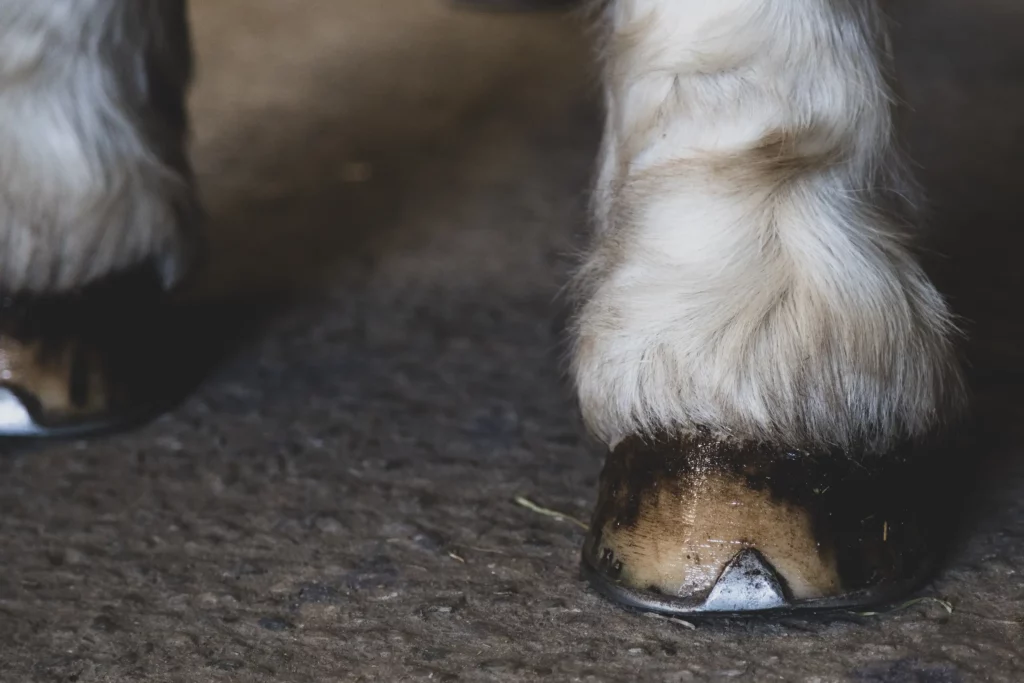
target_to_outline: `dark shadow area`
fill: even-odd
[[[905,2],[897,6],[899,70],[911,109],[911,146],[929,201],[929,223],[935,237],[929,263],[942,291],[948,296],[964,330],[969,382],[975,398],[970,446],[963,450],[963,488],[970,491],[953,560],[981,529],[1008,525],[1019,527],[1018,512],[1005,501],[1024,498],[1024,460],[1021,456],[1024,376],[1024,272],[1020,261],[1024,246],[1024,165],[1024,49],[1019,39],[1024,33],[1024,12],[1017,3],[996,0],[974,3],[966,10],[962,3],[949,0],[924,4]]]

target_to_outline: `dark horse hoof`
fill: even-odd
[[[0,437],[74,437],[121,428],[155,415],[166,405],[174,350],[164,314],[166,293],[156,272],[145,267],[111,276],[78,290],[53,294],[14,294],[0,300]]]
[[[635,437],[622,441],[608,456],[601,478],[600,498],[583,551],[582,572],[600,593],[628,607],[674,615],[764,613],[858,607],[892,601],[919,587],[935,566],[941,544],[949,532],[947,458],[935,449],[919,447],[879,456],[854,457],[842,452],[809,452],[695,434],[688,436],[647,440]]]

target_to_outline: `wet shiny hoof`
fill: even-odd
[[[143,268],[121,273],[77,291],[58,294],[6,296],[0,304],[0,437],[77,437],[133,425],[159,412],[168,399],[173,334],[169,336],[164,313],[165,293],[155,272]]]
[[[766,613],[851,608],[892,601],[922,585],[934,568],[951,525],[949,449],[919,446],[880,456],[853,457],[843,452],[811,452],[781,449],[765,444],[716,439],[704,433],[691,436],[645,440],[636,437],[625,440],[609,454],[601,477],[599,501],[583,551],[582,572],[592,585],[606,597],[632,608],[676,615]]]

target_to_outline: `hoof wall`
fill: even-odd
[[[635,609],[676,615],[773,613],[857,607],[895,600],[918,587],[934,569],[949,523],[947,460],[940,452],[909,448],[897,453],[855,459],[840,452],[814,453],[697,435],[646,442],[638,438],[627,439],[610,453],[601,477],[600,498],[582,554],[582,573],[597,590],[614,601]]]
[[[175,350],[165,321],[165,293],[156,273],[143,268],[113,276],[77,291],[58,294],[7,296],[0,305],[0,437],[67,438],[106,432],[137,423],[155,414],[168,402],[168,381],[173,375],[170,360]]]

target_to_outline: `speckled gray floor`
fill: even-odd
[[[567,17],[471,15],[452,11],[440,0],[201,0],[193,8],[203,75],[195,94],[196,158],[210,210],[216,271],[204,291],[256,297],[256,307],[226,305],[199,319],[216,336],[237,327],[242,342],[182,406],[140,431],[91,441],[9,449],[0,459],[0,681],[167,681],[624,681],[755,680],[932,683],[1024,680],[1024,351],[1024,273],[1019,266],[1024,219],[1024,11],[1016,0],[935,0],[898,7],[906,96],[915,106],[913,145],[936,204],[936,272],[969,324],[981,439],[965,460],[987,463],[948,567],[924,593],[951,601],[953,614],[931,601],[880,617],[842,615],[829,620],[735,621],[682,625],[624,612],[602,601],[576,579],[579,527],[529,512],[511,501],[517,494],[586,519],[601,458],[582,438],[558,366],[558,292],[573,247],[597,136],[592,74],[580,28]],[[289,304],[271,308],[269,292],[299,291]]]

